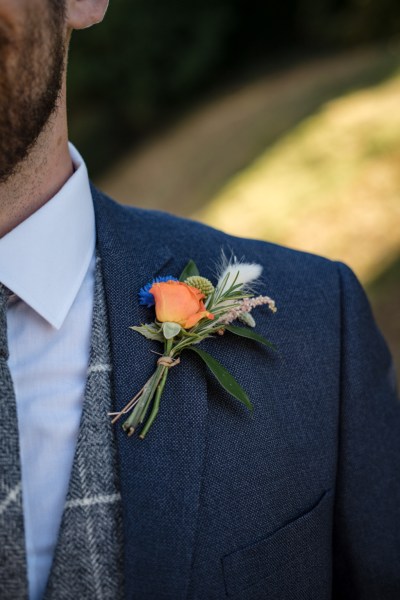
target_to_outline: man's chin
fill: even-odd
[[[4,103],[4,96],[1,100],[0,113],[3,117],[0,121],[0,184],[5,183],[19,172],[45,131],[57,109],[60,89],[60,85],[53,86],[52,95],[45,94],[36,102],[26,98],[22,101],[17,99],[11,100],[11,94],[8,95],[9,101]],[[14,106],[13,113],[20,116],[13,121],[12,117],[7,118],[7,110],[9,106]],[[59,77],[57,84],[61,81]]]
[[[29,154],[30,149],[34,146],[36,140],[32,140],[29,144],[13,148],[9,146],[4,148],[0,143],[0,156],[7,160],[0,161],[0,184],[4,184],[17,174]],[[16,140],[22,138],[18,138],[14,132],[14,134],[8,133],[8,135],[3,137],[3,135],[0,131],[0,139]]]

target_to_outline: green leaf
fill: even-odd
[[[198,269],[194,261],[193,260],[189,260],[188,264],[187,264],[182,273],[180,277],[179,281],[184,282],[188,277],[195,276],[199,276],[200,274]]]
[[[139,333],[148,339],[157,341],[164,342],[164,337],[162,333],[158,327],[153,324],[145,324],[147,325],[136,326],[132,326],[129,328]]]
[[[181,327],[178,323],[172,322],[164,322],[162,326],[163,333],[165,338],[169,340],[173,338],[180,333],[181,329]]]
[[[251,411],[254,409],[247,394],[228,371],[215,359],[210,355],[204,351],[191,346],[185,349],[191,350],[198,354],[208,367],[223,388],[229,393],[244,404]]]
[[[276,350],[276,346],[252,330],[244,327],[240,327],[229,325],[223,327],[228,331],[236,335],[256,341],[275,350]]]

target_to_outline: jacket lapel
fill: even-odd
[[[186,353],[181,365],[171,370],[161,402],[159,414],[145,440],[136,437],[128,438],[117,423],[116,428],[123,507],[125,558],[125,582],[127,599],[182,599],[186,597],[190,574],[205,448],[205,431],[207,411],[207,392],[203,368],[194,353]],[[152,213],[120,207],[93,189],[96,218],[98,251],[101,257],[110,328],[115,410],[120,410],[142,386],[155,369],[157,356],[150,350],[161,352],[161,345],[156,342],[151,342],[129,329],[131,325],[152,321],[154,317],[149,309],[138,305],[138,290],[156,275],[179,275],[188,257],[172,258],[162,231],[152,229]]]

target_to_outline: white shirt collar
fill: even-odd
[[[95,224],[93,203],[87,170],[83,159],[71,143],[69,147],[75,171],[56,195],[28,218],[10,232],[0,239],[0,281],[58,330],[61,327],[73,303],[85,276],[95,249]]]

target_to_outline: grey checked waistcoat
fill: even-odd
[[[8,363],[9,355],[7,337],[7,307],[10,291],[0,283],[0,598],[27,598],[26,564],[25,540],[23,511],[19,441],[16,400],[12,378]]]
[[[96,261],[95,287],[90,355],[83,409],[71,477],[56,548],[44,600],[119,600],[123,598],[123,558],[121,499],[119,491],[115,444],[112,427],[107,413],[111,410],[111,375],[110,348],[107,315],[100,260],[99,256]]]

